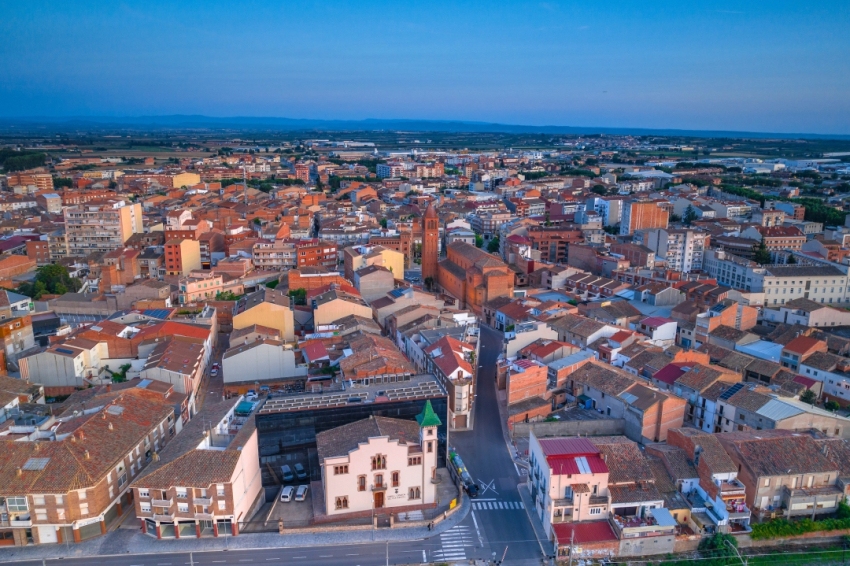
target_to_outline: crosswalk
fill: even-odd
[[[489,501],[480,500],[472,502],[472,508],[475,510],[485,511],[500,510],[521,510],[525,508],[521,501],[510,501],[488,500]]]
[[[440,535],[441,548],[433,552],[433,559],[438,561],[459,560],[466,560],[466,554],[465,547],[470,547],[474,546],[473,534],[468,526],[458,525]]]

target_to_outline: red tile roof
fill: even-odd
[[[686,364],[678,363],[671,363],[666,366],[653,375],[653,378],[665,383],[672,385],[678,378],[682,376],[685,372],[685,370],[681,368]]]
[[[552,524],[556,539],[560,545],[577,544],[614,541],[618,540],[611,526],[607,520],[600,521],[567,523],[560,523]]]
[[[204,341],[208,339],[211,331],[207,328],[186,324],[170,321],[165,322],[152,325],[141,328],[140,332],[133,337],[140,341],[150,338],[168,336],[181,336],[199,339]]]
[[[815,338],[804,336],[798,336],[785,345],[784,350],[800,354],[804,354],[808,352],[813,348],[818,345],[821,341]]]
[[[329,356],[328,352],[324,344],[321,340],[311,340],[301,344],[300,346],[303,353],[308,362],[313,362],[317,360],[325,358]]]
[[[667,323],[676,322],[671,319],[666,318],[662,317],[649,317],[640,321],[640,324],[655,327],[657,327]]]

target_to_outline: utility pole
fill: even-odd
[[[573,560],[573,550],[574,536],[575,534],[574,527],[571,533],[569,551],[569,566],[572,566]]]
[[[388,555],[388,539],[386,542],[386,566],[389,566]]]

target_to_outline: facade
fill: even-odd
[[[291,343],[294,339],[294,317],[289,297],[285,292],[272,289],[265,288],[247,297],[245,310],[233,316],[233,329],[237,330],[256,325],[261,325],[273,328],[279,331],[283,340]]]
[[[242,397],[217,404],[206,412],[203,419],[190,422],[181,433],[180,443],[174,443],[158,454],[156,460],[132,484],[136,515],[141,524],[142,532],[158,539],[236,536],[240,533],[239,522],[248,520],[259,499],[264,500],[262,486],[256,426],[253,417],[238,417],[234,413]],[[187,444],[193,447],[185,452]]]
[[[669,218],[669,214],[668,210],[660,206],[655,201],[631,201],[624,203],[622,219],[620,226],[620,235],[630,235],[639,230],[644,230],[658,228],[667,229]]]
[[[74,256],[85,256],[95,252],[106,252],[122,247],[129,238],[134,234],[143,232],[141,203],[129,204],[122,200],[113,200],[68,207],[64,211],[66,235],[67,255]]]
[[[436,487],[431,480],[437,477],[437,432],[441,422],[428,401],[416,421],[374,416],[319,433],[316,438],[318,457],[321,468],[322,484],[326,514],[334,517],[384,510],[399,512],[432,507],[436,501]]]
[[[709,247],[710,235],[706,232],[689,229],[655,229],[635,232],[634,242],[640,243],[655,252],[657,259],[666,261],[669,269],[686,273],[702,270],[704,251]]]
[[[369,246],[361,245],[348,247],[343,250],[344,270],[345,278],[354,282],[355,272],[362,268],[373,265],[384,267],[390,271],[396,279],[404,279],[405,258],[403,254],[397,251],[379,246]]]
[[[447,247],[447,258],[438,264],[437,281],[440,288],[457,299],[461,308],[468,308],[481,315],[484,304],[498,297],[512,297],[514,288],[514,273],[510,268],[495,256],[463,242],[456,242]]]
[[[185,276],[194,270],[200,270],[202,266],[201,264],[200,245],[198,241],[189,239],[175,239],[167,241],[164,248],[166,275],[172,275]]]

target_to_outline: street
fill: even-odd
[[[481,324],[480,329],[481,344],[473,431],[452,433],[450,437],[450,444],[458,451],[472,476],[481,487],[480,496],[473,501],[471,514],[460,524],[473,526],[483,539],[484,555],[478,551],[468,557],[491,558],[494,551],[499,559],[508,547],[505,563],[510,564],[528,560],[538,564],[542,555],[540,547],[519,496],[517,484],[525,479],[514,464],[503,434],[495,383],[496,362],[502,347],[502,333]]]
[[[424,540],[304,547],[219,550],[203,552],[169,552],[169,548],[176,548],[173,542],[164,544],[161,552],[150,554],[95,556],[60,559],[64,565],[154,566],[271,564],[276,563],[291,564],[373,566],[392,564],[436,563],[505,557],[504,564],[517,565],[540,565],[541,550],[517,490],[517,484],[524,479],[514,464],[503,434],[495,384],[495,366],[501,347],[502,334],[482,325],[480,334],[481,344],[473,431],[450,433],[450,443],[461,455],[470,473],[481,487],[480,496],[472,501],[472,510],[459,524],[447,531]],[[212,380],[202,384],[216,395],[219,384]],[[41,560],[22,560],[13,563],[36,566],[43,564]],[[47,564],[57,559],[48,559]]]

